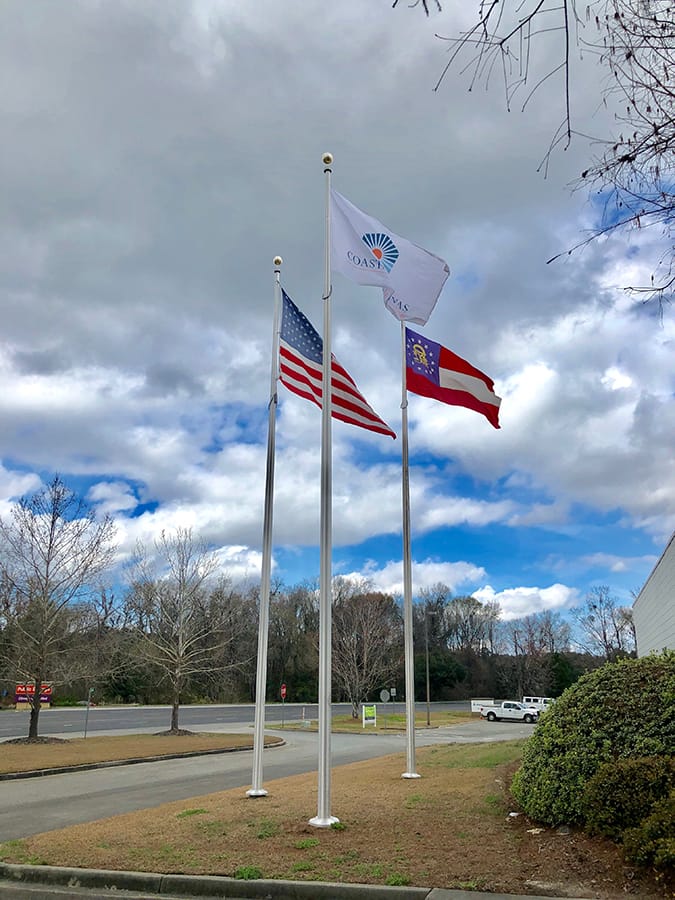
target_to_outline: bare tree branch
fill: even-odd
[[[630,610],[619,606],[616,599],[612,596],[608,586],[596,586],[589,591],[582,605],[572,610],[572,614],[581,631],[580,643],[591,652],[601,654],[606,660],[613,660],[621,656],[626,656],[635,651],[635,634]]]
[[[367,699],[370,693],[394,675],[400,659],[401,619],[399,610],[391,596],[373,592],[360,592],[364,582],[351,582],[347,579],[337,579],[334,594],[332,632],[332,665],[336,682],[352,705],[352,715],[357,718],[359,704]]]
[[[163,531],[155,546],[153,559],[143,545],[138,545],[127,602],[127,615],[135,623],[136,637],[134,652],[141,660],[154,666],[171,685],[172,703],[170,732],[179,732],[179,710],[183,691],[192,677],[209,672],[222,671],[234,663],[225,660],[224,650],[236,638],[227,628],[227,611],[221,603],[210,602],[209,583],[218,566],[218,560],[214,552],[193,537],[192,530],[179,528],[172,536]]]
[[[571,252],[602,235],[628,228],[642,229],[646,223],[661,225],[664,251],[650,284],[625,288],[644,302],[656,299],[663,313],[663,304],[673,299],[675,287],[675,48],[675,7],[672,0],[590,0],[585,7],[585,21],[578,15],[578,0],[480,0],[475,25],[455,37],[435,36],[449,43],[450,56],[433,90],[437,91],[453,66],[457,65],[460,76],[469,73],[469,92],[479,80],[488,87],[498,62],[508,110],[519,92],[526,90],[523,111],[545,82],[562,73],[563,120],[553,136],[538,171],[547,173],[553,151],[568,148],[574,136],[588,138],[573,127],[575,92],[587,90],[575,68],[573,47],[596,56],[600,65],[606,68],[610,76],[600,95],[605,105],[615,106],[618,135],[593,140],[601,151],[581,174],[576,186],[585,185],[615,200],[618,220],[598,227],[588,238],[571,248]],[[535,57],[533,47],[546,35],[560,34],[560,41]]]

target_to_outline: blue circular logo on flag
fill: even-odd
[[[399,256],[399,252],[395,244],[387,234],[381,233],[367,233],[362,236],[362,240],[369,248],[374,257],[378,260],[388,273],[391,271]]]

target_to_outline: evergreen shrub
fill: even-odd
[[[675,791],[671,791],[669,796],[655,804],[650,815],[638,826],[627,830],[623,836],[624,855],[628,862],[642,866],[652,866],[656,871],[657,876],[672,883],[675,878]]]
[[[617,760],[656,756],[673,757],[675,748],[675,651],[666,651],[638,659],[623,659],[586,674],[564,692],[542,718],[525,748],[522,765],[514,777],[511,790],[515,799],[531,818],[550,824],[583,824],[585,816],[582,800],[588,783],[603,764]]]
[[[675,759],[664,757],[641,757],[634,759],[625,759],[603,764],[589,781],[581,801],[581,808],[587,831],[592,834],[598,834],[620,841],[625,830],[639,825],[651,812],[656,802],[668,797],[671,790],[675,789]]]

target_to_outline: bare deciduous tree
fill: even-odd
[[[570,639],[570,626],[563,619],[560,613],[547,610],[504,623],[502,630],[509,653],[508,660],[501,663],[501,676],[504,684],[512,683],[517,696],[528,694],[549,694],[552,680],[551,659],[553,654],[569,651]]]
[[[212,620],[218,620],[223,635],[231,637],[221,643],[215,658],[214,674],[209,671],[195,681],[206,696],[225,702],[231,702],[235,694],[235,684],[249,682],[249,691],[247,699],[255,700],[255,670],[257,643],[257,628],[259,601],[259,587],[251,586],[243,593],[234,587],[228,576],[218,579],[214,590],[209,593],[209,614]]]
[[[357,719],[359,712],[359,704],[368,698],[369,693],[392,678],[397,670],[400,662],[402,639],[400,610],[391,596],[369,590],[368,582],[354,581],[340,578],[336,580],[334,591],[332,630],[332,663],[335,680],[352,706],[352,716]]]
[[[191,529],[178,528],[175,534],[170,535],[163,531],[156,545],[153,559],[143,545],[138,546],[131,577],[131,585],[127,600],[127,612],[135,627],[137,640],[133,651],[145,662],[151,663],[160,673],[160,679],[170,682],[172,703],[170,732],[179,734],[179,711],[182,693],[192,677],[210,672],[221,671],[232,664],[224,660],[224,648],[236,637],[227,631],[222,605],[210,603],[208,585],[218,566],[218,557],[201,542],[194,539]]]
[[[447,585],[441,582],[437,583],[427,588],[422,588],[419,592],[420,603],[415,605],[413,609],[413,623],[414,645],[418,647],[427,646],[431,649],[448,649],[448,641],[447,607],[451,600],[452,596],[450,589]]]
[[[270,689],[275,700],[278,696],[280,683],[288,683],[289,697],[294,700],[313,700],[318,694],[318,591],[307,585],[301,585],[286,593],[279,592],[270,608],[270,620],[268,666]]]
[[[113,552],[114,524],[110,518],[97,519],[92,509],[56,476],[50,484],[31,496],[23,498],[13,508],[7,520],[0,520],[0,558],[3,612],[6,623],[6,665],[16,679],[35,684],[35,693],[29,698],[30,710],[29,739],[37,740],[40,705],[40,688],[43,682],[64,683],[91,675],[96,661],[92,653],[92,623],[107,615],[106,608],[96,604],[101,600],[99,578],[111,561]]]
[[[588,652],[600,654],[608,661],[632,653],[635,649],[635,636],[632,620],[632,611],[628,608],[620,606],[615,598],[611,594],[608,586],[596,586],[589,591],[583,605],[572,610],[572,614],[581,632],[579,642]]]
[[[492,652],[494,641],[494,627],[499,618],[500,612],[498,603],[483,603],[471,596],[460,596],[453,598],[446,608],[448,646],[452,649],[464,652],[479,653],[485,651]]]

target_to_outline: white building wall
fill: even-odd
[[[637,639],[637,656],[644,656],[653,651],[658,652],[665,648],[675,649],[675,532],[670,541],[632,606]]]

